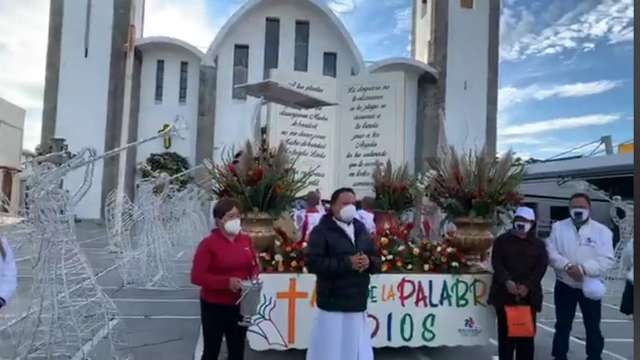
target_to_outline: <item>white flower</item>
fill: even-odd
[[[442,248],[441,246],[438,246],[436,249],[437,252],[441,252]]]
[[[413,264],[408,264],[407,267],[408,270],[411,270],[413,266],[411,265]]]
[[[274,258],[275,260],[279,262],[284,260],[283,259],[283,258],[281,254],[276,254]]]
[[[402,252],[403,251],[405,250],[405,246],[403,245],[402,245],[398,247],[398,251]]]
[[[447,252],[450,254],[455,252],[455,249],[450,247],[447,249]]]
[[[451,266],[455,268],[459,267],[459,263],[454,261],[454,262],[451,263]]]

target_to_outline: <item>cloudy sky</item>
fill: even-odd
[[[499,150],[512,148],[524,157],[548,158],[570,148],[596,140],[604,135],[612,135],[614,144],[624,142],[633,138],[632,58],[633,50],[633,0],[503,0],[501,27],[499,111]],[[39,141],[42,109],[49,0],[0,1],[0,96],[27,109],[25,132],[25,147],[33,149]],[[323,0],[344,21],[367,60],[408,55],[411,29],[411,0]],[[145,35],[166,35],[183,39],[205,50],[221,26],[244,1],[240,0],[147,0]],[[590,153],[593,147],[586,147],[578,151]]]

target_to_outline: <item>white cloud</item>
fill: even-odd
[[[413,8],[409,7],[399,9],[394,12],[394,17],[396,24],[393,32],[396,34],[403,34],[409,32],[410,34],[412,27],[412,9]]]
[[[333,11],[338,14],[344,14],[353,12],[356,8],[356,1],[354,0],[330,0],[327,4],[329,8]]]
[[[585,127],[603,125],[609,124],[622,118],[620,114],[593,114],[591,115],[573,117],[559,118],[542,121],[509,126],[498,130],[499,132],[499,136],[528,136],[545,133],[553,131],[575,129]]]
[[[26,110],[24,138],[24,147],[33,150],[40,140],[46,57],[46,49],[48,30],[48,18],[49,2],[40,0],[24,0],[20,1],[0,1],[0,56],[0,96]]]
[[[555,85],[543,87],[536,85],[532,85],[524,88],[506,87],[499,89],[499,102],[498,106],[500,112],[517,104],[535,100],[539,101],[551,98],[571,98],[589,96],[604,93],[622,85],[622,81],[604,80],[589,82],[581,82],[570,84]]]
[[[502,145],[512,145],[516,144],[523,145],[537,145],[542,144],[545,142],[543,140],[538,138],[532,137],[527,137],[507,136],[509,137],[497,139],[499,140],[497,141]]]
[[[535,21],[532,21],[532,14],[526,9],[521,7],[511,8],[507,7],[503,10],[501,34],[501,48],[500,52],[502,60],[517,61],[529,57],[556,54],[573,49],[585,49],[590,50],[595,47],[588,44],[586,48],[581,45],[587,43],[593,44],[599,41],[605,41],[611,44],[633,40],[633,0],[603,0],[598,2],[592,1],[584,1],[573,10],[569,12],[540,31],[535,31]]]
[[[146,2],[144,32],[144,36],[167,36],[177,38],[188,42],[205,51],[213,40],[218,29],[212,22],[208,14],[206,0],[157,0]],[[216,14],[218,18],[222,14]],[[224,21],[228,18],[224,16]]]

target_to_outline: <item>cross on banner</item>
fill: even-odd
[[[296,292],[296,278],[289,278],[289,288],[287,292],[277,292],[277,299],[282,300],[288,300],[288,336],[287,341],[289,345],[295,343],[295,334],[296,312],[296,301],[300,299],[300,300],[307,299],[309,295],[307,292]]]

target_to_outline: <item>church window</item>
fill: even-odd
[[[335,78],[337,73],[337,54],[333,52],[325,52],[323,56],[323,75],[333,77]]]
[[[164,60],[157,60],[156,69],[156,78],[155,95],[155,99],[156,103],[162,103],[163,93],[164,68]]]
[[[474,0],[460,0],[460,4],[461,8],[466,9],[473,9],[474,5]]]
[[[180,68],[179,91],[179,103],[181,104],[185,104],[186,102],[187,95],[188,73],[188,62],[184,61],[183,60],[180,64]]]
[[[248,72],[249,50],[249,45],[235,45],[234,52],[233,80],[233,99],[246,99],[246,92],[242,89],[237,89],[235,85],[246,84],[248,80]]]
[[[295,32],[295,46],[294,71],[302,71],[306,72],[308,69],[309,41],[309,32],[310,26],[308,21],[296,21]]]
[[[267,79],[269,76],[269,71],[278,67],[279,46],[280,28],[280,20],[275,18],[266,18],[265,40],[264,61],[264,79]]]

